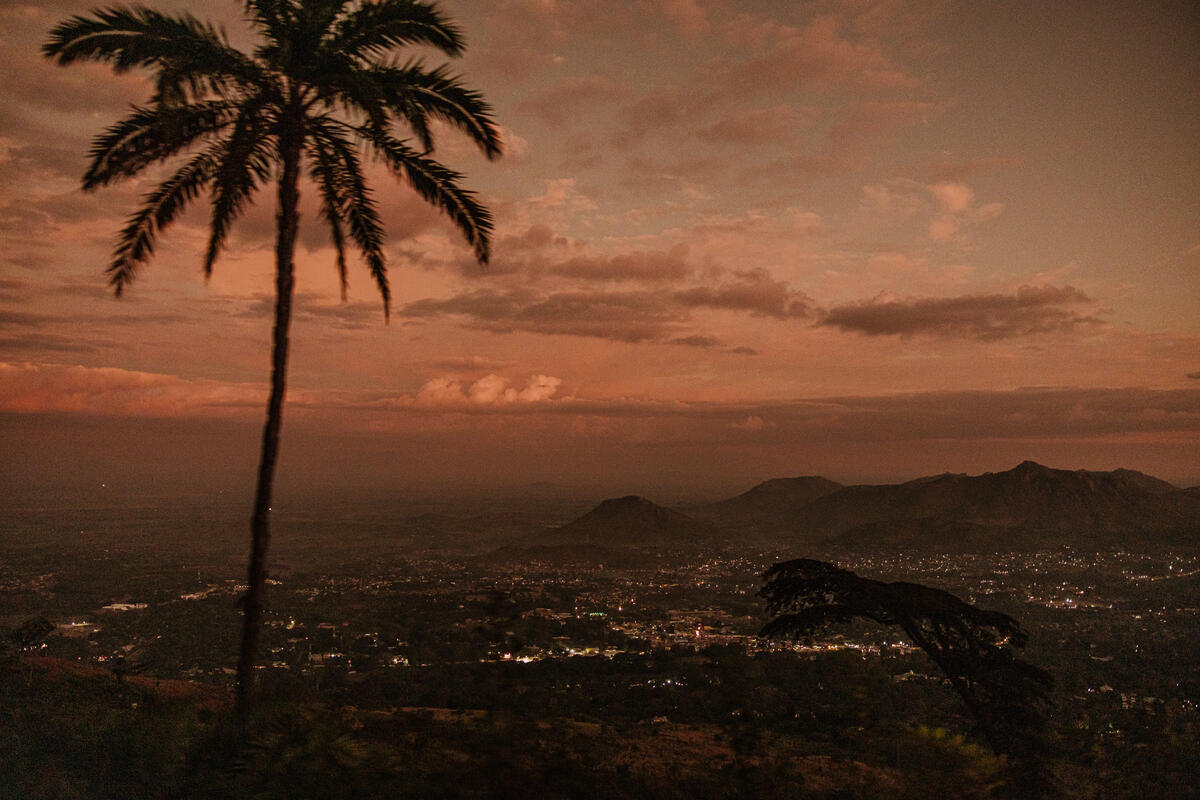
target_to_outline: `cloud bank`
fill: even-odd
[[[1022,286],[1014,294],[978,294],[953,297],[914,297],[898,298],[889,294],[880,295],[873,300],[833,307],[826,312],[819,325],[874,336],[895,335],[910,337],[918,334],[975,339],[985,341],[1101,326],[1102,322],[1090,308],[1093,299],[1073,287]]]

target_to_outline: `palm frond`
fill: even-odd
[[[324,48],[330,51],[341,52],[353,58],[376,56],[403,45],[425,45],[434,47],[451,56],[461,55],[464,43],[460,30],[432,4],[415,0],[380,0],[380,2],[364,3],[341,18],[324,41]]]
[[[233,122],[237,115],[237,107],[228,101],[208,101],[181,106],[134,107],[130,115],[111,126],[93,141],[90,151],[90,164],[81,182],[84,190],[91,190],[136,174],[154,162],[171,157],[206,135],[214,133]]]
[[[323,139],[317,137],[310,160],[310,175],[321,194],[322,199],[320,211],[330,228],[331,239],[335,249],[335,264],[338,273],[343,301],[347,298],[348,283],[345,250],[343,200],[340,188],[341,171]]]
[[[341,211],[351,237],[362,254],[383,300],[385,317],[390,316],[390,291],[383,248],[384,234],[376,203],[362,173],[361,161],[354,146],[345,134],[353,133],[354,129],[330,118],[322,117],[310,121],[310,129],[319,147],[327,151]]]
[[[419,153],[384,131],[368,126],[360,126],[357,130],[372,146],[394,172],[405,179],[424,199],[442,210],[457,227],[472,247],[479,264],[486,264],[489,258],[490,242],[493,224],[490,212],[478,202],[474,193],[459,186],[461,174]]]
[[[304,3],[301,19],[307,38],[312,42],[314,51],[320,46],[322,39],[328,35],[334,22],[341,16],[346,6],[350,4],[351,0],[309,0]]]
[[[248,0],[243,4],[249,23],[262,35],[263,40],[255,49],[255,57],[266,63],[275,63],[270,54],[277,51],[288,38],[288,27],[295,12],[295,3],[290,0]]]
[[[153,253],[157,235],[167,228],[212,178],[218,162],[217,156],[222,148],[216,146],[196,155],[153,191],[145,195],[139,209],[130,218],[120,233],[110,266],[105,270],[116,296],[120,297],[125,286],[133,280],[138,266],[148,260]]]
[[[249,198],[260,185],[270,179],[275,159],[274,143],[269,136],[269,121],[259,116],[261,107],[251,104],[243,108],[234,129],[224,144],[219,166],[214,177],[212,189],[212,209],[208,245],[203,266],[205,277],[210,276],[232,224],[243,211]]]
[[[431,116],[446,122],[469,136],[490,160],[502,155],[502,142],[500,130],[491,116],[492,109],[479,92],[467,88],[445,65],[427,71],[419,61],[401,66],[379,65],[365,70],[378,84],[389,105],[419,133],[418,124],[427,131],[427,117]],[[433,149],[425,136],[421,141],[427,150]]]
[[[158,88],[160,100],[177,100],[186,85],[196,95],[207,90],[221,92],[232,83],[262,84],[266,79],[262,69],[245,55],[229,45],[223,34],[214,27],[188,14],[174,17],[144,7],[115,7],[94,10],[91,16],[76,15],[54,27],[42,48],[42,53],[62,66],[85,60],[109,63],[118,74],[139,66],[157,69],[163,77]]]
[[[340,106],[349,116],[359,116],[368,120],[372,125],[386,129],[390,126],[389,104],[381,86],[371,75],[360,68],[350,59],[339,53],[322,53],[320,58],[313,66],[308,79],[316,90],[318,97],[327,109]]]

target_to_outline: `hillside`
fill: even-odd
[[[554,530],[542,537],[540,543],[550,545],[579,545],[649,549],[690,547],[701,544],[708,545],[720,542],[723,537],[717,528],[681,512],[658,505],[640,496],[628,496],[604,500],[597,507],[573,521]]]
[[[815,500],[843,488],[843,484],[818,476],[801,476],[768,480],[739,495],[722,501],[688,508],[688,512],[701,519],[734,529],[762,532],[774,532],[792,530],[797,516]]]
[[[1200,541],[1200,494],[1126,468],[1112,471],[1061,470],[1026,461],[1011,470],[974,476],[947,473],[897,484],[841,486],[821,478],[800,478],[766,482],[739,496],[692,510],[732,530],[746,529],[790,542],[833,543],[855,549],[880,547],[955,550],[1039,549],[1066,546],[1085,548],[1185,544]]]
[[[1108,546],[1132,543],[1153,543],[1162,537],[1181,534],[1200,525],[1200,502],[1165,482],[1128,469],[1105,472],[1058,470],[1027,461],[1008,471],[972,476],[947,474],[890,486],[849,487],[815,501],[804,512],[802,526],[807,536],[818,538],[835,537],[846,544],[898,544],[928,546],[940,542],[968,547],[975,544],[988,548],[1037,549],[1049,546]]]
[[[836,800],[914,800],[933,781],[952,797],[985,798],[978,775],[995,776],[998,762],[957,735],[942,736],[930,726],[941,715],[917,693],[880,672],[860,673],[838,664],[826,667],[784,656],[749,657],[720,652],[669,659],[673,672],[662,672],[653,660],[572,659],[571,669],[556,677],[531,667],[514,674],[515,665],[469,666],[472,672],[416,669],[410,679],[429,684],[457,683],[476,693],[481,704],[366,706],[361,698],[336,691],[281,692],[250,718],[242,745],[227,707],[226,688],[188,682],[188,692],[170,692],[158,681],[116,683],[110,678],[46,659],[0,667],[0,796],[36,800],[116,800],[120,798],[348,798],[400,796],[425,800],[506,800],[533,796],[591,800],[686,800],[693,797]],[[664,683],[682,669],[724,713],[710,714],[710,703],[688,704],[681,688],[676,704],[641,695],[638,702],[604,693],[607,683],[644,683],[648,674]],[[858,697],[885,694],[920,722],[910,727],[876,723],[864,730],[833,713]],[[542,695],[562,695],[552,687],[566,676],[596,694],[599,709],[533,707],[517,699],[523,689]],[[822,715],[801,728],[772,700],[782,692],[771,679],[781,673],[791,676],[798,702]],[[701,677],[714,672],[724,677],[718,689],[708,689]],[[818,689],[817,676],[837,683]],[[754,710],[753,720],[739,716],[746,707]],[[485,678],[502,670],[505,681]]]

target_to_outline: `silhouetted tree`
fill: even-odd
[[[388,313],[390,298],[383,248],[384,234],[378,208],[363,174],[362,151],[364,147],[450,218],[468,240],[481,264],[487,260],[492,226],[490,214],[460,183],[461,175],[429,157],[434,147],[431,123],[438,119],[466,133],[490,159],[501,154],[500,133],[483,98],[443,66],[429,69],[421,61],[394,62],[391,53],[406,45],[429,46],[453,57],[463,53],[462,34],[433,3],[416,0],[246,0],[244,10],[259,39],[249,54],[232,47],[222,31],[188,14],[170,15],[140,6],[110,7],[70,18],[53,28],[42,52],[62,65],[89,60],[110,64],[117,73],[140,67],[153,73],[153,97],[95,139],[82,186],[88,191],[137,174],[154,163],[183,156],[173,174],[148,193],[121,232],[107,274],[117,297],[152,254],[157,237],[204,188],[212,195],[209,240],[202,268],[208,276],[232,226],[258,189],[274,180],[277,185],[275,309],[270,390],[251,527],[251,550],[237,678],[239,712],[247,710],[263,605],[272,490],[285,389],[301,173],[306,170],[321,199],[321,215],[328,224],[344,296],[346,284],[345,250],[348,242],[360,250]],[[398,125],[411,134],[416,144],[397,136]]]
[[[1009,756],[1014,761],[1009,783],[1026,797],[1048,785],[1048,776],[1042,759],[1045,709],[1052,680],[1048,672],[1015,657],[1013,649],[1024,646],[1028,638],[1015,619],[1002,613],[980,609],[944,591],[914,583],[873,581],[823,561],[799,559],[773,565],[763,576],[765,583],[759,594],[766,599],[768,614],[777,615],[760,630],[760,637],[796,640],[824,627],[860,618],[899,628],[938,666],[976,721],[979,732],[995,751]]]

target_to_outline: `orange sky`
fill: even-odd
[[[468,56],[456,65],[489,97],[506,132],[507,157],[488,164],[450,131],[439,138],[439,157],[468,174],[498,218],[493,264],[481,272],[451,230],[401,186],[376,176],[388,230],[395,314],[386,326],[365,269],[352,270],[349,302],[339,302],[332,256],[310,206],[305,215],[281,479],[286,487],[504,485],[543,480],[624,490],[740,488],[767,477],[819,472],[841,480],[887,480],[933,472],[1003,470],[1028,457],[1060,467],[1137,468],[1183,484],[1200,482],[1200,13],[1193,2],[1064,3],[871,0],[632,0],[616,4],[583,0],[447,1],[468,36]],[[0,444],[19,467],[0,489],[115,481],[151,488],[192,475],[251,474],[269,364],[272,210],[268,197],[243,220],[210,282],[202,280],[203,208],[167,233],[156,256],[121,302],[108,296],[102,275],[115,232],[148,182],[83,195],[77,188],[90,138],[149,92],[141,77],[44,64],[36,53],[50,25],[90,3],[0,1],[0,231]],[[237,40],[239,3],[158,3],[161,8],[220,14]]]

